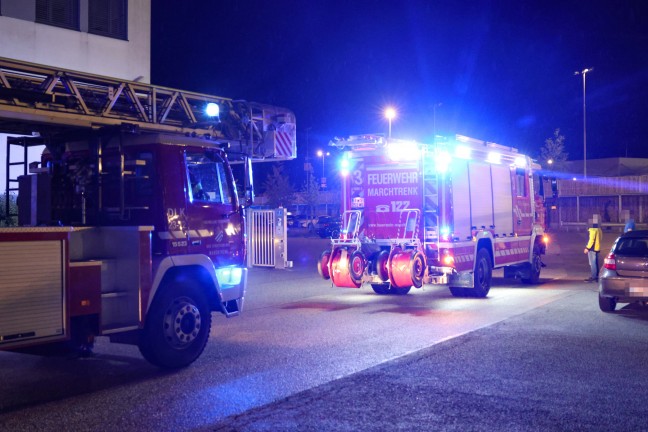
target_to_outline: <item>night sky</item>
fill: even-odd
[[[440,1],[236,0],[186,1],[154,0],[152,23],[152,83],[161,85],[283,106],[292,109],[297,117],[299,159],[305,155],[307,129],[310,157],[333,137],[361,133],[386,133],[388,127],[382,113],[385,106],[391,103],[399,112],[392,124],[393,137],[430,140],[434,131],[442,135],[461,134],[514,147],[536,158],[544,141],[560,127],[570,160],[583,158],[583,96],[582,77],[573,75],[575,71],[594,67],[586,76],[587,116],[587,158],[616,157],[648,157],[648,3],[644,1]]]

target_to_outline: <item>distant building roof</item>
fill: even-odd
[[[617,158],[587,159],[587,176],[606,177],[635,176],[648,175],[648,158],[628,158],[621,157]],[[577,160],[575,161],[565,161],[563,172],[576,175],[583,175],[583,160]]]

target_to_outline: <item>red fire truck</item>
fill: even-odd
[[[251,161],[280,161],[296,157],[295,116],[288,109],[109,78],[0,58],[0,131],[23,135],[8,138],[6,176],[7,183],[4,227],[0,227],[0,350],[47,352],[65,346],[90,348],[95,336],[107,336],[114,342],[137,344],[145,359],[161,367],[178,368],[192,363],[202,352],[209,338],[212,310],[233,318],[241,312],[247,281],[244,211],[253,199]],[[26,156],[31,146],[45,146],[40,162],[30,163]],[[9,205],[17,191],[17,212]]]
[[[321,276],[332,281],[334,286],[356,288],[369,283],[377,294],[404,294],[425,284],[447,284],[453,296],[463,297],[486,297],[490,289],[492,269],[504,267],[505,277],[520,277],[526,283],[538,283],[547,241],[542,224],[544,209],[536,191],[539,184],[532,171],[540,167],[515,149],[462,136],[429,144],[387,138],[374,135],[359,135],[344,139],[337,139],[330,144],[342,150],[343,200],[343,228],[340,238],[332,239],[331,247],[322,253],[317,266]]]

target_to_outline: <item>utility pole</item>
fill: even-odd
[[[583,143],[584,151],[583,160],[584,178],[587,178],[587,160],[586,145],[587,141],[586,134],[586,74],[594,70],[591,66],[590,68],[586,68],[581,71],[576,71],[574,75],[582,75],[583,99]]]

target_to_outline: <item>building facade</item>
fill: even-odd
[[[151,21],[151,0],[0,0],[0,57],[122,79],[150,83]],[[6,162],[6,135],[0,131],[0,163],[3,167]],[[36,160],[43,149],[32,148],[28,159]],[[4,192],[6,187],[4,176],[0,176],[0,193]]]

